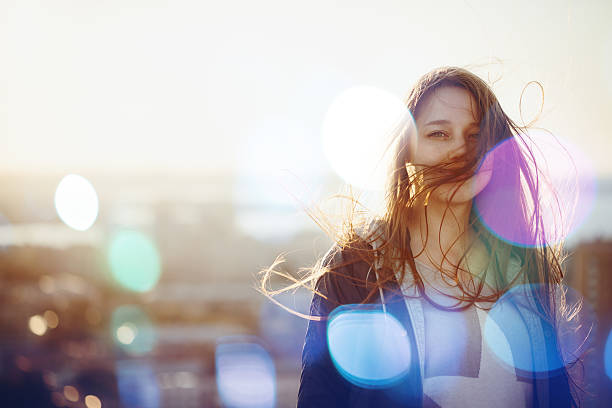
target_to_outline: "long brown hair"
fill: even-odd
[[[371,266],[380,265],[376,285],[370,287],[372,295],[396,279],[402,284],[407,278],[418,288],[420,296],[426,296],[423,280],[418,271],[410,245],[409,223],[416,205],[424,202],[426,197],[441,186],[450,183],[464,182],[472,176],[487,153],[495,146],[504,141],[509,141],[513,155],[513,165],[494,168],[491,180],[483,193],[497,185],[496,178],[503,178],[505,188],[524,193],[516,198],[520,219],[516,223],[522,234],[531,234],[533,242],[542,243],[531,247],[514,245],[499,238],[488,230],[473,207],[470,216],[470,225],[475,233],[473,241],[480,240],[485,244],[489,256],[487,272],[493,274],[496,292],[483,298],[482,293],[485,276],[481,275],[478,280],[464,286],[458,279],[459,261],[455,273],[446,272],[462,290],[460,309],[469,307],[476,302],[494,301],[516,283],[537,283],[546,286],[560,283],[563,277],[561,245],[546,245],[538,195],[540,179],[537,164],[526,140],[526,129],[517,125],[505,114],[492,90],[482,79],[465,69],[454,67],[442,67],[428,73],[419,79],[405,100],[409,118],[398,125],[392,137],[393,161],[389,170],[385,198],[385,209],[374,229],[366,227],[371,222],[359,211],[349,211],[344,220],[342,228],[338,229],[328,221],[324,214],[311,210],[308,214],[338,243],[337,250],[352,251],[359,256],[353,258],[367,262]],[[466,89],[473,97],[473,111],[480,121],[479,144],[463,157],[431,166],[420,166],[420,170],[411,173],[405,165],[410,161],[409,138],[414,136],[409,119],[418,115],[421,103],[437,89],[448,86]],[[304,277],[297,279],[276,269],[283,259],[279,257],[272,266],[263,270],[259,287],[264,294],[272,298],[280,292],[306,286],[314,290],[314,282],[322,275],[346,265],[324,265],[320,262],[312,268],[307,269]],[[275,291],[269,289],[270,280],[275,274],[294,281],[291,285]],[[521,268],[510,276],[506,273],[512,260],[517,260]],[[351,204],[348,208],[355,210],[358,206],[356,198],[344,196]],[[542,299],[549,317],[554,310],[546,299]],[[543,289],[542,296],[546,298],[549,290]]]
[[[471,244],[479,240],[484,243],[488,251],[488,267],[484,272],[494,274],[489,279],[495,282],[496,293],[485,297],[481,295],[486,276],[481,275],[478,280],[465,285],[458,279],[461,261],[456,264],[454,273],[448,275],[462,290],[460,309],[469,307],[476,302],[494,301],[516,283],[535,283],[544,285],[543,297],[549,292],[546,286],[560,283],[563,276],[561,265],[562,247],[546,245],[539,196],[540,174],[529,144],[526,129],[517,125],[505,114],[491,89],[482,79],[462,68],[444,67],[423,75],[406,98],[406,107],[416,118],[423,100],[438,88],[450,86],[465,89],[473,96],[473,111],[481,123],[477,146],[466,153],[464,157],[432,166],[421,166],[421,170],[410,174],[406,165],[410,157],[408,138],[413,136],[410,131],[400,131],[396,136],[395,162],[391,170],[386,193],[386,210],[383,216],[382,230],[370,239],[377,239],[381,250],[389,247],[388,255],[384,259],[386,266],[399,265],[398,271],[388,268],[381,269],[379,285],[383,285],[396,277],[393,273],[398,272],[400,283],[404,281],[407,273],[418,288],[420,296],[427,297],[423,285],[423,281],[416,267],[410,245],[410,232],[407,226],[416,204],[425,201],[422,196],[426,197],[441,186],[450,183],[462,183],[472,176],[487,153],[504,141],[509,146],[512,156],[511,165],[493,166],[493,173],[487,186],[480,194],[490,194],[502,184],[506,190],[523,193],[516,197],[517,217],[516,225],[522,235],[531,235],[530,241],[537,244],[531,247],[515,245],[497,237],[486,228],[473,205],[469,221],[475,234]],[[514,259],[520,262],[520,271],[508,275],[510,263]],[[444,259],[451,248],[446,248],[444,252]],[[547,306],[547,314],[554,311]],[[440,264],[440,272],[445,272]],[[411,267],[406,271],[405,264]],[[542,299],[546,305],[549,301]]]

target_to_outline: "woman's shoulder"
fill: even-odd
[[[349,264],[353,264],[360,261],[365,261],[380,245],[382,241],[384,221],[378,218],[371,218],[354,227],[349,231],[343,234],[342,238],[337,240],[323,257],[323,266],[335,266]]]
[[[340,304],[359,303],[366,298],[371,288],[371,284],[375,283],[376,278],[372,268],[372,263],[369,259],[372,248],[364,241],[359,242],[354,241],[349,244],[335,243],[322,258],[320,266],[320,275],[316,284],[316,291],[325,296],[330,300]]]

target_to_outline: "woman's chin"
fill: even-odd
[[[461,204],[471,202],[471,200],[483,190],[491,179],[491,171],[480,172],[465,181],[446,184],[439,187],[432,194],[433,198],[445,203],[454,204]]]

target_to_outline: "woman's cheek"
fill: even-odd
[[[447,184],[439,186],[432,194],[433,198],[446,203],[451,203],[458,204],[467,202],[471,200],[486,187],[491,176],[491,172],[483,173],[472,177],[466,181]]]

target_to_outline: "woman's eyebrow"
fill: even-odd
[[[426,123],[425,126],[432,125],[446,125],[450,124],[450,121],[441,119],[443,120],[434,120]]]
[[[452,123],[448,120],[442,119],[439,120],[435,120],[425,123],[424,127],[425,126],[432,125],[448,125]],[[479,127],[479,125],[477,122],[473,122],[467,125],[469,127]]]

